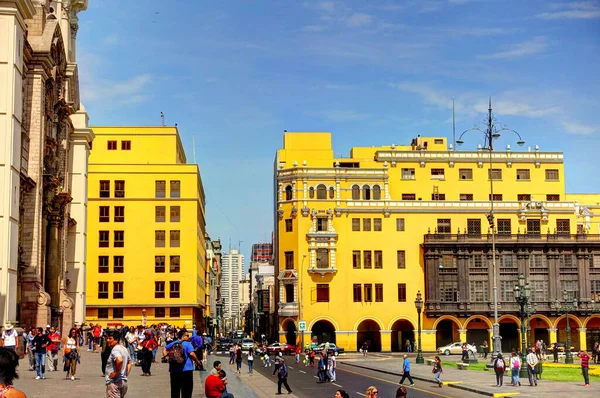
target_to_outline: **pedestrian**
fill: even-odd
[[[10,322],[6,322],[4,326],[4,330],[1,335],[1,345],[6,348],[15,352],[15,354],[19,347],[19,343],[18,334],[14,329],[14,325]]]
[[[600,343],[597,341],[596,341],[593,346],[592,355],[594,362],[596,365],[598,362],[598,357],[600,354]]]
[[[403,355],[403,374],[402,378],[398,384],[402,385],[405,379],[408,378],[411,386],[415,385],[413,380],[410,374],[411,367],[410,362],[407,355]]]
[[[51,327],[47,337],[50,339],[51,343],[47,348],[47,352],[48,370],[51,372],[58,370],[58,354],[60,346],[60,341],[61,337],[59,333],[56,331],[56,327]]]
[[[137,361],[137,348],[138,342],[137,337],[135,333],[135,328],[131,327],[129,327],[126,336],[125,334],[125,339],[127,343],[128,349],[133,362],[136,363]]]
[[[268,351],[265,351],[264,354],[264,363],[265,363],[264,367],[268,367],[272,366],[270,359],[270,357]]]
[[[396,394],[396,398],[406,398],[407,396],[407,391],[405,387],[403,386],[401,386],[397,389]]]
[[[236,366],[238,374],[241,374],[242,362],[243,358],[242,355],[242,351],[241,346],[238,346],[235,354],[236,360]]]
[[[329,353],[328,362],[328,369],[329,375],[331,382],[335,382],[336,380],[336,355],[333,351]]]
[[[35,355],[33,343],[33,340],[36,334],[35,328],[30,328],[30,329],[25,338],[26,353],[28,357],[29,363],[29,369],[30,371],[34,371],[36,367]]]
[[[282,384],[286,389],[288,393],[289,394],[293,393],[289,386],[287,381],[288,375],[288,369],[286,364],[282,357],[281,356],[279,368],[277,373],[278,379],[278,390],[277,395],[282,395],[281,390]]]
[[[373,386],[369,386],[367,390],[366,389],[365,397],[368,398],[378,398],[378,391],[377,387]]]
[[[191,398],[193,391],[193,379],[194,363],[199,364],[199,361],[194,352],[194,348],[189,341],[189,336],[186,329],[181,329],[177,335],[177,340],[175,340],[163,348],[163,356],[169,355],[169,370],[170,376],[171,398]]]
[[[558,355],[559,353],[558,344],[556,341],[553,346],[553,361],[554,363],[558,363]]]
[[[483,342],[483,351],[484,359],[487,359],[489,352],[489,346],[487,340]]]
[[[213,362],[213,368],[209,373],[209,375],[218,375],[219,371],[222,370],[222,366],[221,361],[217,361],[219,360]]]
[[[274,361],[274,368],[273,375],[275,375],[278,371],[279,368],[281,364],[280,360],[284,360],[283,359],[281,356],[281,352],[280,352],[275,356]]]
[[[127,380],[132,367],[132,363],[131,358],[127,349],[118,343],[121,337],[120,331],[114,330],[108,330],[106,334],[106,346],[110,347],[110,351],[105,370],[106,394],[106,398],[123,398],[126,394],[128,389]]]
[[[362,346],[361,351],[362,349],[363,356],[367,357],[368,351],[369,346],[367,341],[365,341]]]
[[[146,337],[138,347],[139,349],[138,354],[141,358],[142,376],[151,376],[151,368],[153,361],[153,352],[158,346],[156,339],[152,336],[150,332],[146,332]]]
[[[439,387],[441,388],[443,384],[441,380],[441,375],[443,371],[441,363],[439,356],[435,356],[435,359],[432,371],[435,375],[435,381],[437,382]]]
[[[105,373],[109,357],[110,357],[112,349],[113,348],[109,346],[106,341],[106,337],[103,336],[100,341],[98,348],[101,349],[101,366],[102,374],[105,375]],[[107,330],[107,334],[110,331],[115,331],[113,330]]]
[[[463,343],[461,347],[462,351],[462,354],[461,361],[465,362],[466,360],[468,363],[468,349],[466,341],[465,343]]]
[[[506,366],[505,362],[501,354],[499,352],[494,362],[494,368],[496,375],[496,387],[502,387],[503,383],[503,378]]]
[[[529,382],[530,382],[530,386],[534,386],[533,385],[537,386],[536,367],[538,363],[538,359],[536,355],[531,348],[529,348],[527,357],[526,357]]]
[[[586,351],[584,350],[580,350],[578,355],[581,360],[582,376],[583,374],[584,380],[584,385],[585,387],[589,387],[590,383],[589,382],[589,373],[588,375],[589,367],[589,361],[590,357]]]
[[[19,364],[19,357],[13,349],[5,347],[0,347],[0,397],[13,398],[26,398],[26,395],[22,391],[18,390],[13,387],[13,381],[19,377],[16,370]]]
[[[93,352],[97,352],[101,337],[103,332],[102,327],[98,324],[96,324],[92,330],[93,342]]]
[[[75,379],[76,370],[79,360],[79,351],[80,353],[79,339],[75,328],[71,328],[68,335],[64,340],[63,345],[63,353],[64,365],[63,369],[66,373],[66,379],[70,378],[73,382]]]
[[[235,345],[231,345],[229,349],[229,364],[233,364],[235,359],[235,357],[236,345],[234,344]]]
[[[321,383],[325,382],[330,379],[329,378],[327,374],[327,360],[324,352],[321,352],[318,364],[318,369],[317,373],[318,379],[317,383]]]
[[[301,348],[298,344],[298,346],[296,346],[295,355],[296,363],[297,365],[300,361]]]
[[[336,392],[334,398],[350,398],[349,394],[344,390],[343,390],[339,389],[341,390],[336,390]]]
[[[516,352],[517,351],[512,350],[511,357],[509,363],[511,371],[511,385],[513,386],[517,386],[515,385],[521,386],[520,380],[519,377],[519,373],[521,365],[521,362],[519,357]]]
[[[32,342],[34,349],[36,361],[36,380],[45,379],[46,353],[46,348],[51,343],[47,335],[43,333],[43,328],[39,327],[37,329],[37,333]]]
[[[248,352],[247,355],[248,369],[248,373],[250,373],[250,375],[253,371],[254,351],[255,350],[251,347]]]

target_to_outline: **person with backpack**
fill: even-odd
[[[501,354],[499,352],[497,356],[497,357],[494,361],[494,368],[496,375],[496,380],[497,384],[496,387],[502,387],[503,383],[503,378],[505,370],[506,365],[504,360]]]
[[[530,386],[537,385],[536,367],[538,363],[538,359],[536,355],[530,347],[528,350],[528,354],[526,358],[528,369],[527,367],[528,373],[528,379],[529,377]]]
[[[519,378],[519,373],[521,365],[521,362],[516,352],[513,349],[511,356],[509,363],[510,363],[511,375],[511,380],[512,378],[511,385],[513,386],[517,386],[515,385],[521,386],[521,384]]]
[[[283,358],[281,357],[279,361],[279,367],[277,372],[278,382],[278,390],[277,394],[280,395],[282,394],[281,390],[282,384],[286,389],[289,395],[293,392],[292,391],[289,386],[287,381],[288,375],[288,368]]]
[[[189,341],[189,336],[187,330],[183,329],[177,333],[178,339],[163,347],[163,355],[168,356],[170,379],[171,398],[191,398],[193,391],[193,379],[194,363],[200,366],[200,362],[196,356],[192,345]]]

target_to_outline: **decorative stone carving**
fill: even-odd
[[[336,217],[341,217],[342,213],[341,209],[339,208],[335,208],[334,211]]]
[[[284,211],[283,209],[279,209],[277,210],[278,216],[279,217],[277,218],[282,219],[284,215]]]
[[[293,206],[295,207],[292,207],[291,214],[292,218],[295,218],[297,215],[298,211],[297,207]]]
[[[306,207],[303,207],[301,210],[302,216],[304,217],[308,217],[310,212],[310,209]]]

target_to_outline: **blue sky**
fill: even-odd
[[[177,122],[190,163],[193,138],[207,197],[208,230],[212,238],[221,238],[225,247],[241,244],[242,252],[249,257],[251,243],[269,240],[272,227],[272,169],[275,152],[282,144],[282,131],[332,131],[335,154],[348,156],[351,146],[406,144],[418,134],[452,137],[452,97],[456,97],[456,130],[460,132],[483,121],[490,94],[498,122],[519,131],[529,146],[565,153],[567,192],[600,192],[600,180],[589,172],[598,170],[596,157],[600,146],[600,1],[570,2],[495,0],[232,1],[91,0],[87,11],[81,13],[77,52],[82,98],[94,125],[159,125],[161,110],[170,126]],[[464,146],[472,150],[482,140],[474,136]],[[512,136],[505,136],[497,145],[515,144]]]

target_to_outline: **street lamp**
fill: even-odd
[[[421,340],[421,313],[423,306],[423,301],[421,291],[417,291],[417,296],[414,303],[418,314],[418,340],[417,355],[415,363],[420,364],[424,364],[424,359],[422,355]]]
[[[500,131],[510,131],[516,134],[518,137],[517,145],[522,146],[526,143],[517,132],[505,126],[498,128],[495,124],[495,119],[492,113],[491,98],[490,96],[488,110],[487,125],[485,130],[475,127],[464,131],[455,143],[460,146],[465,142],[461,139],[468,131],[479,131],[485,135],[486,148],[489,152],[490,205],[490,211],[487,217],[491,227],[492,247],[493,288],[494,313],[493,336],[493,354],[491,358],[492,362],[502,350],[501,343],[500,328],[498,320],[498,302],[497,283],[496,260],[496,253],[495,236],[496,232],[494,216],[494,197],[493,182],[494,178],[493,171],[493,141],[501,136]]]
[[[301,264],[299,277],[300,279],[300,297],[299,314],[298,319],[299,323],[302,319],[303,313],[303,274],[302,276],[304,262],[307,256],[307,254],[303,254],[303,256]],[[304,350],[304,328],[301,332],[301,338],[302,350]]]
[[[566,289],[563,292],[563,305],[557,298],[555,301],[555,307],[557,311],[566,314],[566,329],[565,364],[573,364],[573,357],[571,351],[571,344],[570,335],[571,329],[569,323],[569,313],[577,310],[578,306],[578,301],[576,297],[574,297],[572,303],[568,303],[568,293]],[[556,343],[558,345],[558,338]]]
[[[531,289],[529,283],[525,283],[525,276],[520,273],[518,285],[515,286],[514,291],[515,298],[520,306],[521,330],[521,363],[525,365],[527,354],[527,343],[525,323],[525,319],[529,314],[526,309],[531,299]],[[529,376],[525,366],[521,366],[519,373],[519,376],[524,378]]]

